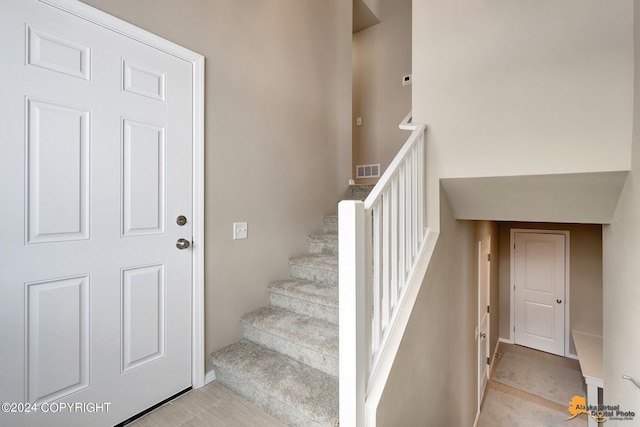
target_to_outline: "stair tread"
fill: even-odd
[[[307,414],[315,421],[332,425],[337,425],[338,417],[338,379],[264,347],[246,340],[242,340],[211,354],[211,360],[214,365],[233,370],[235,375],[247,381],[251,381],[254,387]]]
[[[273,293],[277,293],[323,305],[337,307],[338,305],[338,288],[334,285],[316,282],[312,282],[300,279],[287,279],[273,282],[268,286],[268,290]]]
[[[336,243],[338,240],[338,235],[336,234],[324,233],[320,233],[318,234],[313,234],[308,237],[309,242],[310,241],[322,243]]]
[[[304,347],[309,348],[331,357],[338,357],[338,326],[330,322],[281,309],[268,306],[246,314],[241,317],[243,323]]]
[[[300,265],[312,267],[330,271],[338,272],[338,264],[339,264],[337,256],[331,256],[320,254],[309,254],[294,257],[290,259],[290,265]]]

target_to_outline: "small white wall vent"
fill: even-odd
[[[380,177],[380,164],[372,164],[368,165],[357,165],[357,178],[373,178]]]

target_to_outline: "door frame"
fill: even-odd
[[[566,230],[530,229],[510,228],[510,244],[509,248],[510,256],[510,283],[509,287],[510,301],[510,315],[509,338],[510,343],[515,343],[515,337],[514,333],[515,323],[515,251],[514,247],[515,243],[515,233],[543,234],[559,234],[565,236],[565,264],[564,315],[565,319],[564,336],[564,357],[570,357],[570,289],[570,232]]]
[[[192,220],[193,235],[192,240],[192,320],[191,326],[192,346],[191,376],[193,388],[199,388],[205,385],[204,309],[204,153],[204,56],[183,47],[76,0],[38,0],[74,15],[134,40],[174,56],[191,64],[192,74],[193,121],[192,126],[192,189],[193,193]]]
[[[482,360],[482,346],[483,339],[481,336],[481,327],[482,315],[486,310],[481,300],[482,276],[482,263],[488,263],[488,283],[487,296],[490,303],[491,299],[491,236],[489,235],[478,241],[478,267],[477,271],[478,279],[477,283],[478,287],[477,301],[478,310],[476,336],[477,342],[477,370],[478,388],[477,392],[478,408],[478,414],[479,414],[486,387],[482,387],[482,368],[486,366],[487,372],[487,379],[490,379],[491,369],[492,363],[487,364],[486,360]],[[490,338],[491,324],[490,314],[487,320],[487,328],[485,345],[487,348],[487,355],[493,363],[493,358],[491,354]],[[490,257],[487,259],[483,259],[483,244],[486,244],[488,248],[487,255]]]

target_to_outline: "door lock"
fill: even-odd
[[[179,238],[176,244],[176,247],[181,250],[186,249],[190,247],[190,242],[187,240],[183,238]]]

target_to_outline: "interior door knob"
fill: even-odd
[[[562,302],[562,300],[558,299],[555,301],[559,304],[563,303]]]
[[[190,247],[190,242],[187,240],[183,238],[179,238],[176,244],[176,246],[177,248],[182,250]]]

